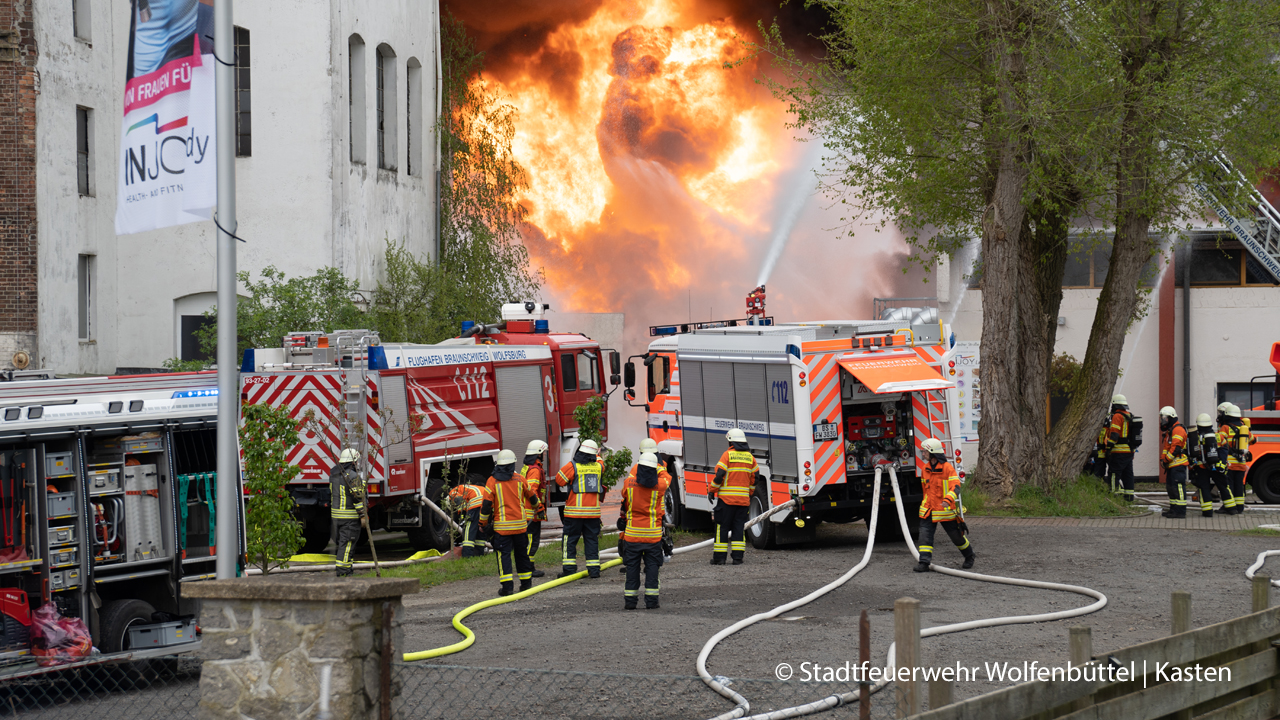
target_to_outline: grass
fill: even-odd
[[[454,558],[431,562],[383,569],[382,577],[417,578],[423,588],[482,577],[493,577],[496,582],[498,572],[496,556],[492,552],[482,557]],[[561,565],[562,554],[559,545],[546,545],[538,551],[535,558],[536,565],[553,577]],[[709,536],[704,533],[690,533],[677,530],[674,537],[677,547],[704,540]],[[618,534],[600,536],[599,546],[601,550],[617,546]],[[581,544],[578,552],[579,568],[586,568]],[[374,577],[373,571],[356,573],[361,576]]]
[[[1230,533],[1230,535],[1237,536],[1273,537],[1280,537],[1280,531],[1269,528],[1255,527]]]
[[[1058,482],[1047,490],[1028,485],[1019,486],[1012,496],[1001,501],[994,501],[983,488],[976,486],[963,489],[962,496],[968,514],[1009,517],[1116,517],[1137,514],[1132,506],[1116,498],[1109,488],[1091,475],[1082,475],[1073,480]]]

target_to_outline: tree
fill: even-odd
[[[599,394],[575,408],[573,414],[578,426],[578,437],[582,440],[593,440],[601,448],[602,484],[606,487],[612,487],[629,472],[633,460],[631,450],[625,447],[618,450],[606,449],[603,434],[603,419],[606,397]]]
[[[1046,487],[1057,477],[1075,477],[1096,431],[1096,414],[1115,380],[1123,338],[1138,305],[1139,272],[1156,249],[1143,218],[1173,221],[1196,211],[1186,190],[1186,178],[1204,170],[1207,154],[1222,151],[1246,167],[1271,167],[1275,134],[1245,130],[1247,109],[1274,95],[1276,72],[1265,58],[1276,51],[1275,8],[1217,0],[1173,4],[1152,0],[1115,0],[1103,3],[1021,0],[906,2],[898,0],[817,0],[831,12],[835,29],[824,38],[829,56],[820,63],[803,62],[783,46],[775,25],[760,50],[772,53],[786,74],[773,88],[791,103],[797,127],[819,136],[827,149],[825,188],[858,211],[879,210],[906,231],[923,261],[957,249],[954,238],[981,237],[984,399],[977,479],[1005,496],[1023,481]],[[1112,264],[1095,316],[1094,330],[1071,407],[1050,438],[1042,431],[1069,231],[1100,219],[1116,227]],[[1177,31],[1182,39],[1172,44],[1160,35]],[[1242,53],[1229,50],[1242,40],[1251,46]],[[1240,33],[1229,32],[1232,22],[1249,27]],[[1184,50],[1176,62],[1160,54]]]
[[[289,558],[296,554],[303,544],[302,525],[292,516],[294,501],[287,488],[288,483],[300,472],[299,468],[287,462],[286,452],[298,442],[298,424],[289,414],[288,408],[276,408],[259,404],[247,404],[242,407],[243,424],[238,429],[244,464],[246,540],[249,563],[261,569],[265,575],[273,569],[287,566]]]

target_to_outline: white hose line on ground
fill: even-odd
[[[1010,616],[971,621],[927,628],[921,631],[921,638],[992,626],[1054,621],[1094,613],[1107,605],[1106,595],[1086,587],[1049,582],[987,575],[932,565],[933,571],[979,581],[1069,592],[1096,598],[1095,602],[1087,606],[1062,611],[1032,615]],[[742,621],[722,631],[710,640],[699,655],[699,672],[706,683],[705,658],[718,641],[760,619],[770,617],[808,602],[844,583],[866,565],[875,537],[877,511],[875,507],[879,496],[879,472],[878,468],[873,499],[872,524],[863,560],[852,570],[833,583],[797,601]],[[858,701],[859,693],[836,694],[807,704],[751,716],[746,720],[780,720],[818,712]],[[906,520],[902,503],[895,503],[903,535],[914,558],[918,561],[919,555]],[[736,709],[715,718],[721,720],[742,717],[750,708],[743,697]],[[890,677],[895,665],[895,644],[890,644],[886,666]],[[901,497],[895,469],[890,466],[889,471],[894,497]],[[870,692],[878,692],[889,684],[887,680],[873,685]],[[730,697],[713,686],[722,695]],[[1269,551],[1277,555],[1280,551]]]
[[[1254,563],[1246,569],[1245,574],[1248,579],[1252,581],[1258,571],[1269,557],[1280,555],[1280,550],[1270,550],[1259,553]],[[1272,579],[1271,586],[1280,587],[1280,580]]]

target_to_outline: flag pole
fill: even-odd
[[[236,578],[239,552],[240,502],[237,433],[239,410],[239,391],[237,353],[236,241],[232,234],[236,232],[235,163],[234,63],[235,57],[232,0],[217,0],[214,4],[214,34],[215,60],[217,163],[217,379],[218,392],[216,469],[217,473],[216,524],[216,578],[221,579]]]

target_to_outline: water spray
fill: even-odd
[[[809,198],[816,191],[817,181],[816,170],[821,161],[821,145],[817,144],[810,154],[800,177],[788,198],[774,227],[756,285],[763,287],[766,283],[786,247],[796,223]]]

